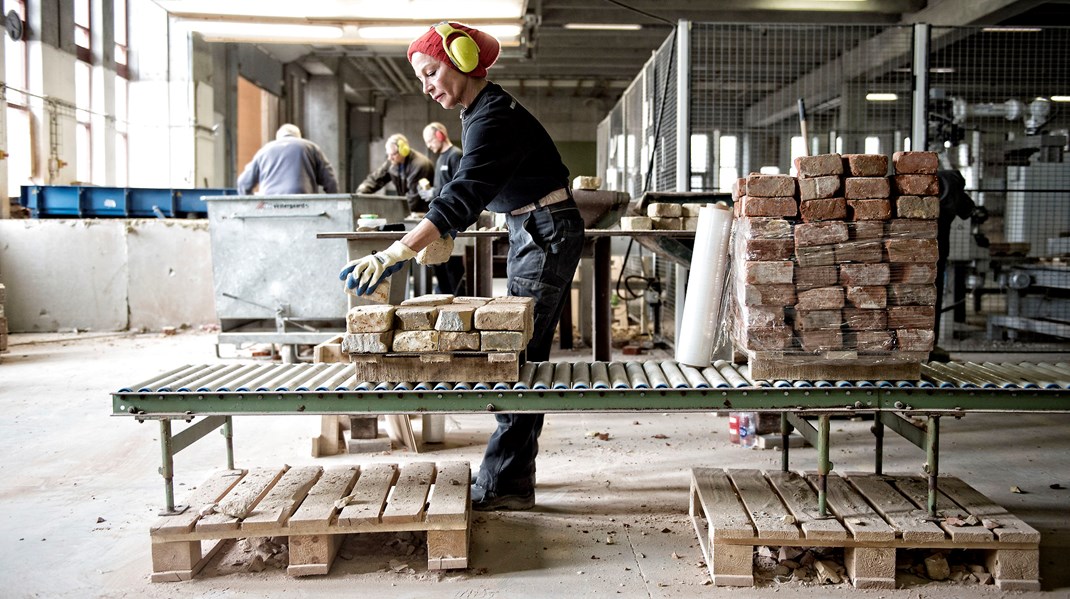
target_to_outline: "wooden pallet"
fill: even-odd
[[[327,574],[345,533],[427,531],[428,570],[467,568],[470,518],[470,465],[466,462],[419,462],[401,466],[386,464],[324,468],[318,466],[267,468],[217,472],[188,498],[188,509],[180,514],[161,517],[150,529],[154,582],[190,580],[214,557],[226,540],[253,536],[274,537],[289,537],[289,574],[295,576]],[[245,517],[237,518],[207,509],[214,504],[229,514],[245,513]],[[202,553],[201,541],[216,541],[213,547]]]
[[[885,476],[866,474],[829,475],[827,481],[827,503],[831,517],[821,518],[817,513],[817,476],[790,472],[729,469],[694,468],[692,472],[690,511],[714,585],[753,586],[752,554],[756,545],[843,547],[847,572],[855,588],[895,588],[896,549],[966,549],[983,551],[996,584],[1003,590],[1039,590],[1039,533],[959,479],[940,476],[938,508],[942,514],[970,514],[1002,524],[992,531],[982,526],[955,527],[926,519],[927,478],[907,475]]]
[[[920,363],[928,360],[928,352],[872,352],[868,353],[847,350],[812,353],[785,351],[746,351],[751,378],[765,380],[920,380]]]
[[[444,353],[349,354],[356,370],[357,380],[383,382],[416,382],[427,381],[457,383],[486,381],[493,382],[515,382],[519,380],[520,367],[523,363],[523,352],[450,352]]]

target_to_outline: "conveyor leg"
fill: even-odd
[[[881,475],[883,470],[883,452],[884,426],[879,413],[874,416],[874,423],[870,430],[874,433],[875,441],[874,470],[876,475]]]
[[[789,471],[789,438],[793,429],[788,419],[788,412],[782,412],[780,416],[780,430],[782,438],[782,454],[781,465],[783,473]]]
[[[160,469],[160,473],[164,480],[165,494],[165,509],[158,515],[173,515],[184,512],[187,506],[175,506],[174,499],[173,474],[174,465],[173,458],[173,443],[171,421],[165,418],[160,420],[160,436],[162,465]]]
[[[825,414],[819,416],[818,447],[818,477],[819,481],[818,498],[819,517],[827,517],[827,477],[833,466],[829,459],[829,450],[830,416]]]
[[[226,416],[221,432],[224,437],[225,441],[227,460],[227,470],[234,470],[233,437],[232,420],[232,416]]]
[[[939,470],[939,415],[930,415],[926,429],[926,464],[925,469],[928,476],[928,491],[927,506],[930,517],[936,517],[937,507],[938,485],[937,479]]]

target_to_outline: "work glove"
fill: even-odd
[[[415,257],[416,253],[400,241],[396,241],[384,251],[371,254],[360,259],[349,262],[340,272],[339,279],[344,280],[347,288],[355,290],[357,295],[363,295],[372,293],[382,280],[400,270],[407,262]]]
[[[454,240],[458,233],[456,229],[451,229],[439,239],[431,243],[417,254],[416,260],[418,264],[425,265],[433,265],[445,263],[449,259],[453,252],[454,248]]]
[[[432,189],[426,189],[424,190],[419,190],[418,193],[419,197],[426,202],[430,202],[434,197],[434,193]]]

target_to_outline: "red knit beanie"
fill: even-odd
[[[459,23],[449,22],[449,26],[469,34],[479,49],[479,55],[478,66],[470,72],[464,74],[472,77],[481,78],[486,77],[488,68],[492,66],[498,58],[500,50],[500,45],[497,39],[486,33]],[[407,58],[411,64],[413,53],[419,52],[435,58],[447,64],[456,70],[461,71],[451,61],[444,48],[442,36],[432,27],[408,46]],[[458,34],[453,34],[450,36],[455,38]]]

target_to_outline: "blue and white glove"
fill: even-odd
[[[372,294],[381,281],[400,270],[407,262],[415,257],[416,253],[400,241],[396,241],[384,251],[371,254],[362,258],[350,262],[340,271],[339,278],[345,281],[346,288],[355,290],[356,295]]]

